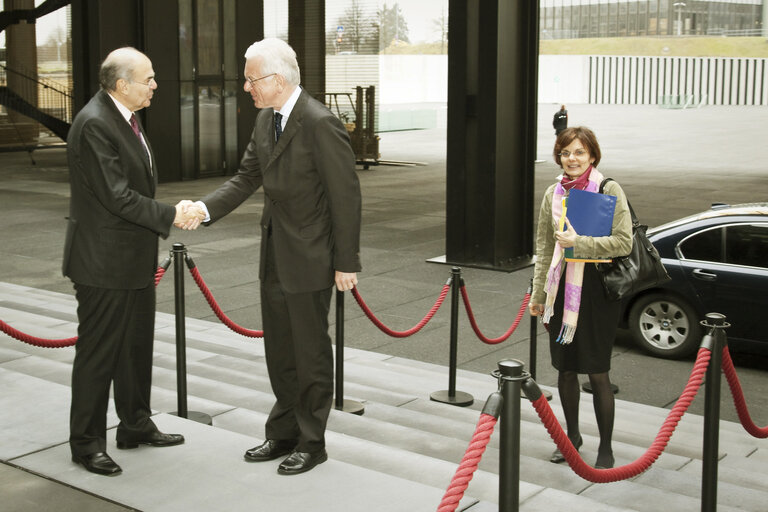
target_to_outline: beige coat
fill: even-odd
[[[576,238],[574,252],[582,256],[590,258],[610,258],[627,255],[631,252],[632,244],[632,221],[626,197],[620,185],[614,181],[608,181],[603,189],[605,194],[617,197],[611,236],[595,237],[580,235]],[[552,201],[556,183],[547,188],[543,198],[539,214],[536,241],[536,256],[531,303],[536,304],[543,304],[545,300],[544,286],[546,279],[546,275],[552,260],[555,244],[555,238],[554,233],[557,227],[552,215]]]

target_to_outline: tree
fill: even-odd
[[[433,26],[433,32],[437,34],[441,43],[441,53],[446,53],[446,49],[448,33],[448,18],[446,14],[445,9],[443,8],[439,17],[432,20]]]
[[[344,28],[340,36],[335,30],[327,35],[327,39],[332,39],[333,43],[332,47],[336,46],[337,52],[348,51],[352,51],[356,53],[378,53],[378,40],[375,28],[375,17],[371,14],[366,13],[361,4],[360,0],[351,0],[350,6],[338,20],[337,25]]]
[[[378,25],[379,33],[379,38],[382,48],[386,48],[392,44],[401,42],[410,43],[407,23],[397,2],[396,2],[389,8],[385,2],[379,11],[378,14],[379,21]]]

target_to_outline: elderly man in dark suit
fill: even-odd
[[[157,85],[150,60],[134,48],[121,48],[110,53],[101,66],[99,76],[101,89],[77,115],[69,132],[67,146],[71,188],[71,198],[63,261],[63,273],[73,281],[78,305],[78,338],[72,373],[72,395],[70,425],[70,444],[73,460],[92,472],[107,475],[118,475],[122,470],[106,452],[106,421],[110,384],[114,381],[114,403],[120,420],[116,434],[118,449],[134,448],[139,445],[168,446],[185,442],[181,435],[161,433],[151,419],[150,397],[155,308],[154,276],[157,266],[158,236],[167,237],[172,224],[182,226],[191,222],[195,211],[182,202],[173,207],[153,200],[157,183],[154,153],[133,112],[149,106]]]
[[[345,127],[324,105],[314,99],[299,86],[300,76],[295,53],[287,43],[277,39],[266,39],[252,45],[246,52],[244,91],[251,94],[258,113],[251,139],[235,176],[201,201],[209,213],[208,222],[214,222],[232,211],[260,187],[264,189],[265,205],[261,221],[262,234],[260,264],[261,300],[267,367],[276,401],[266,421],[266,442],[244,453],[246,461],[266,461],[288,455],[279,466],[278,474],[304,473],[327,459],[324,434],[333,396],[333,362],[331,341],[328,332],[328,316],[333,284],[341,291],[352,290],[360,270],[359,243],[361,216],[361,198],[359,182],[355,172],[355,159]]]

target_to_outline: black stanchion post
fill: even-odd
[[[702,464],[702,489],[701,508],[702,512],[713,512],[717,510],[718,462],[719,440],[720,398],[722,351],[726,343],[725,333],[724,329],[729,326],[724,315],[717,313],[709,313],[702,324],[710,328],[709,332],[712,341],[711,358],[705,375],[705,397],[704,430]]]
[[[344,296],[344,292],[337,289],[336,292],[336,376],[335,409],[359,415],[364,414],[364,405],[356,401],[344,399]]]
[[[450,337],[449,372],[449,389],[440,391],[433,392],[430,396],[431,400],[458,406],[468,406],[472,404],[474,400],[471,394],[464,392],[456,392],[456,384],[458,340],[458,325],[459,295],[461,283],[461,269],[457,267],[453,267],[451,281],[451,304]]]
[[[524,365],[520,360],[509,359],[498,362],[498,370],[493,374],[499,378],[501,392],[503,399],[503,406],[500,419],[499,486],[499,512],[517,512],[519,508],[520,450],[521,415],[520,410],[521,385],[523,381],[530,378],[530,374],[524,371]]]
[[[183,243],[174,243],[172,251],[174,271],[175,324],[176,330],[177,390],[177,399],[178,411],[172,413],[184,418],[207,424],[212,426],[212,420],[210,416],[200,412],[188,411],[187,406],[186,356],[185,310],[184,293],[184,279],[185,261],[187,254],[187,250]]]
[[[536,378],[537,356],[537,325],[541,317],[529,315],[530,316],[529,345],[529,365],[531,378],[535,380]],[[549,402],[552,398],[552,393],[543,389],[542,392]],[[533,279],[531,278],[527,293],[532,295],[533,287]]]

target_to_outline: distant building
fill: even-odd
[[[762,32],[763,18],[762,0],[540,0],[540,34],[542,39],[563,39],[642,36],[700,35],[760,36]]]

